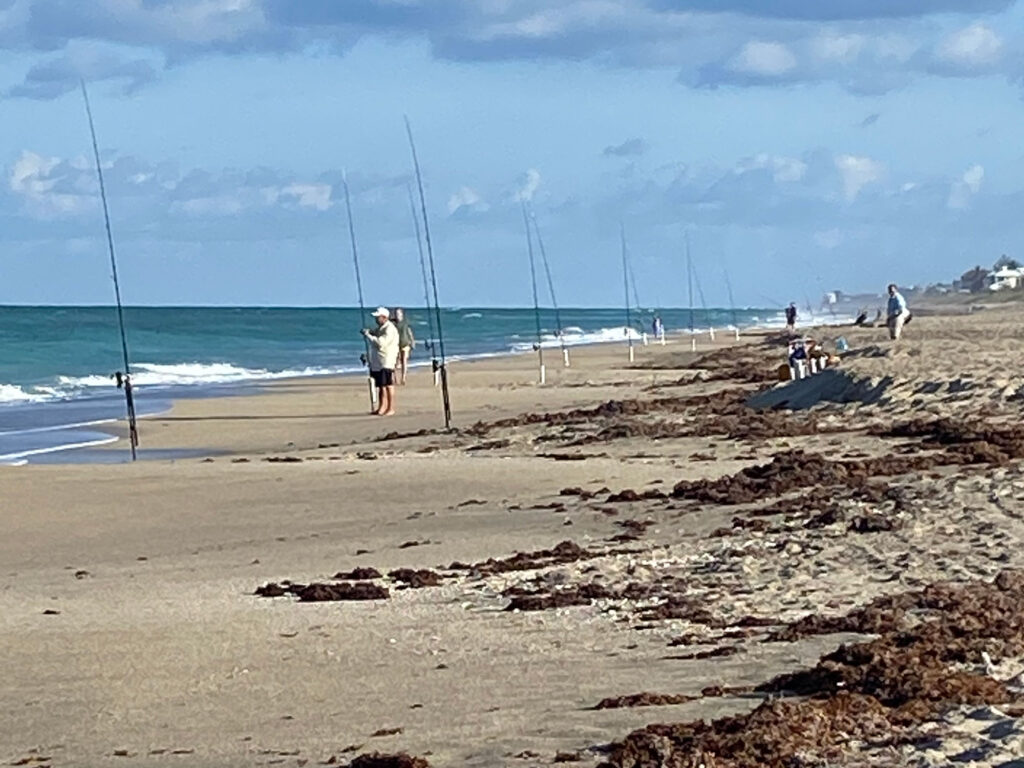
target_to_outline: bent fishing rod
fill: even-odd
[[[443,409],[446,430],[451,430],[451,409],[444,341],[436,277],[435,263],[430,233],[421,172],[410,122],[406,115],[404,120],[415,172],[419,197],[426,248],[433,294],[436,332],[440,359],[434,363],[438,366],[442,391]]]
[[[365,321],[366,311],[362,286],[357,244],[352,213],[349,187],[346,174],[343,170],[342,179],[350,240],[360,314],[360,331],[364,330],[361,324]],[[367,336],[363,333],[364,345],[364,359],[366,367],[371,412],[377,407],[376,390],[373,379],[370,361],[370,342]]]
[[[565,368],[570,366],[569,351],[564,339],[564,327],[562,323],[559,306],[555,292],[549,261],[535,214],[531,210],[530,215],[542,260],[551,299],[557,327],[557,334],[560,344]]]
[[[129,431],[130,450],[132,461],[136,460],[139,441],[128,348],[115,251],[104,180],[93,117],[84,78],[80,83],[89,126],[99,186],[105,225],[116,304],[124,371],[115,372],[114,377],[118,388],[124,390]]]
[[[546,374],[543,357],[542,330],[537,284],[534,251],[529,217],[525,201],[522,203],[522,211],[525,230],[530,271],[536,331],[536,340],[535,347],[538,354],[539,376],[539,381],[541,385],[545,384]]]
[[[417,214],[411,186],[407,186],[411,214],[414,226],[424,293],[424,305],[426,309],[429,335],[425,345],[430,352],[432,360],[432,370],[435,376],[435,387],[437,383],[439,367],[437,360],[433,312],[430,297],[426,262],[419,218]]]

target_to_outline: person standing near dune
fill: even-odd
[[[902,330],[910,314],[908,310],[906,300],[899,292],[896,284],[889,284],[887,288],[888,295],[887,308],[887,322],[891,340],[897,340],[901,337]]]
[[[399,353],[399,332],[390,319],[390,311],[384,307],[380,307],[372,313],[377,325],[375,330],[363,329],[362,333],[370,343],[370,354],[369,367],[378,395],[378,408],[375,414],[381,416],[389,416],[395,414],[394,399],[395,369]]]

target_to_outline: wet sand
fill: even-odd
[[[1013,430],[1024,409],[1024,381],[1005,362],[1024,353],[1019,309],[915,320],[895,348],[882,330],[842,330],[852,347],[838,372],[761,395],[812,406],[809,410],[752,411],[745,400],[770,382],[786,347],[765,335],[691,354],[688,341],[637,350],[637,367],[627,367],[625,346],[578,349],[568,371],[550,354],[547,386],[538,388],[532,355],[452,365],[455,434],[440,432],[440,396],[422,369],[399,392],[400,416],[368,417],[365,380],[283,381],[257,396],[181,401],[170,414],[142,422],[143,449],[204,449],[211,458],[112,465],[0,467],[0,670],[0,762],[29,765],[341,765],[360,754],[408,752],[437,765],[777,765],[798,752],[817,765],[940,765],[968,749],[978,750],[974,765],[1013,765],[1024,729],[1013,710],[1024,640],[1012,628],[1024,595],[1012,569],[1024,566],[1024,437]],[[894,688],[880,671],[829,660],[829,675],[798,681],[776,676],[812,668],[844,641],[878,641],[877,655],[906,666],[886,644],[889,634],[932,621],[970,628],[961,657],[940,660],[957,684]],[[772,759],[678,726],[635,732],[648,726],[740,715],[754,710]],[[879,605],[885,620],[844,619],[859,606],[948,580],[970,597]],[[832,725],[811,745],[791,734],[807,719]],[[780,692],[806,708],[782,711],[764,699]],[[850,711],[872,726],[849,736]],[[352,569],[373,567],[381,576],[365,581]],[[925,657],[941,636],[920,638]],[[984,616],[966,617],[969,605],[986,606]]]

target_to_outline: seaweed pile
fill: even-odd
[[[844,646],[822,658],[812,669],[781,675],[757,687],[759,693],[799,695],[799,700],[769,699],[749,714],[712,721],[651,725],[635,732],[613,746],[606,768],[693,768],[702,765],[718,768],[789,768],[840,760],[856,740],[888,740],[894,744],[912,736],[913,728],[960,704],[1003,704],[1016,698],[1006,683],[977,671],[990,658],[1017,658],[1024,654],[1024,571],[1003,571],[992,583],[976,582],[963,585],[937,584],[920,591],[881,599],[846,616],[830,620],[800,620],[778,634],[780,639],[791,639],[810,632],[865,631],[880,633],[876,640]]]

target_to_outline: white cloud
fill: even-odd
[[[489,209],[487,205],[476,191],[468,187],[464,186],[450,196],[448,203],[448,208],[449,214],[453,214],[464,208],[476,211],[481,211]]]
[[[939,46],[938,53],[939,58],[950,63],[962,66],[975,67],[991,64],[998,60],[1003,50],[1003,40],[988,26],[979,23],[974,24],[951,35]]]
[[[835,167],[839,172],[842,180],[844,197],[849,202],[854,201],[862,189],[867,185],[881,181],[885,173],[885,166],[881,163],[868,157],[845,154],[835,157]]]
[[[771,170],[774,181],[778,183],[791,183],[800,181],[806,176],[807,166],[803,161],[793,158],[771,155],[763,153],[753,157],[742,160],[736,166],[735,173],[743,173],[753,170]]]
[[[734,72],[763,77],[777,77],[793,70],[797,65],[797,60],[795,56],[786,45],[774,42],[751,41],[746,43],[737,55],[729,61],[727,68]]]
[[[541,184],[541,174],[535,169],[529,169],[521,181],[520,185],[515,195],[515,200],[519,202],[528,202],[532,200],[534,195]]]
[[[964,172],[961,178],[951,185],[947,206],[952,209],[964,209],[970,205],[971,198],[979,192],[984,178],[984,167],[976,163]]]
[[[303,207],[308,207],[320,211],[328,210],[331,206],[332,187],[328,184],[318,183],[293,183],[280,190],[282,194],[297,198],[298,204]]]
[[[811,45],[812,52],[818,59],[848,64],[857,59],[865,44],[865,38],[861,35],[852,34],[848,35],[828,34],[816,38]]]
[[[69,192],[66,188],[58,188],[59,183],[66,180],[70,174],[66,171],[61,171],[62,162],[57,158],[45,157],[27,150],[22,152],[11,168],[8,181],[11,191],[20,196],[31,212],[44,218],[81,211],[89,205],[89,198],[79,194],[77,189]]]

